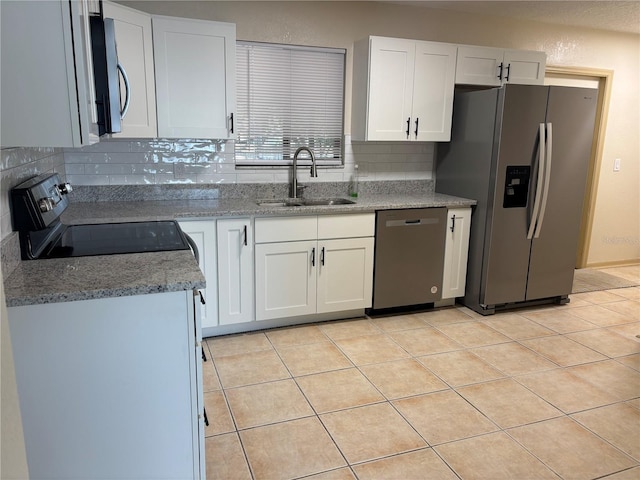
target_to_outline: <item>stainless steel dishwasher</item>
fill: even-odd
[[[447,208],[425,208],[423,209],[410,209],[378,211],[376,215],[373,310],[430,303],[441,299],[442,281],[443,273]]]

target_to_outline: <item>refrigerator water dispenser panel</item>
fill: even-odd
[[[513,208],[526,207],[527,203],[530,177],[530,166],[506,166],[506,176],[504,193],[503,208]]]

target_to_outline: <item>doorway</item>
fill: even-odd
[[[588,258],[599,179],[609,106],[613,74],[613,70],[573,67],[547,66],[545,74],[545,85],[551,85],[598,88],[598,98],[593,140],[587,178],[587,183],[584,200],[576,263],[576,268],[586,268],[588,264]]]

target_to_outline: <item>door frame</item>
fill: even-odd
[[[584,199],[576,263],[576,268],[585,268],[589,266],[588,260],[599,181],[605,138],[613,78],[613,70],[583,67],[555,66],[546,65],[545,76],[580,77],[585,77],[598,81],[598,97],[593,139],[587,177],[587,182]]]

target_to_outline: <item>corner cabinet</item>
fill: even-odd
[[[8,308],[8,314],[30,478],[109,478],[160,478],[205,479],[203,393],[199,315],[193,302],[198,299],[196,290],[46,304]]]
[[[247,218],[218,219],[216,226],[217,230],[218,310],[218,322],[220,326],[254,321],[254,288],[253,265],[253,232],[251,218]]]
[[[104,17],[114,19],[114,23],[117,46],[118,60],[128,76],[130,89],[130,104],[126,115],[122,122],[121,133],[115,134],[115,138],[134,138],[157,137],[156,100],[151,15],[143,12],[114,3],[104,1],[103,6]],[[126,87],[121,79],[120,91],[124,92]]]
[[[446,141],[450,139],[457,50],[457,45],[382,37],[370,37],[354,44],[352,135],[353,140],[382,141]]]
[[[546,56],[545,52],[536,51],[508,50],[497,48],[474,46],[458,46],[455,84],[491,86],[500,86],[507,83],[516,84],[542,85],[544,81],[546,62]]]
[[[235,52],[236,30],[235,24],[160,16],[152,16],[156,84],[158,136],[172,138],[198,138],[225,139],[234,138],[233,114],[236,101],[235,72]]]
[[[446,233],[445,248],[444,271],[443,276],[442,299],[447,299],[464,296],[465,291],[471,216],[471,208],[461,208],[457,209],[449,209],[447,214],[448,222]]]
[[[255,220],[256,238],[255,254],[256,258],[256,320],[264,320],[362,309],[371,307],[373,274],[374,214],[349,214],[341,215],[259,218]]]
[[[78,1],[59,0],[55,1],[0,1],[0,41],[2,45],[0,94],[2,99],[0,122],[2,126],[1,147],[79,147],[89,145],[98,141],[98,131],[92,58],[90,44],[88,0]]]

